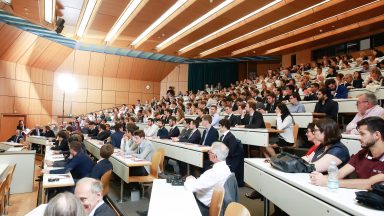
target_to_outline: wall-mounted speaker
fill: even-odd
[[[56,28],[55,30],[58,34],[61,33],[64,28],[64,26],[65,20],[61,18],[58,18],[56,22]]]

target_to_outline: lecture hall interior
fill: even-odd
[[[259,216],[384,215],[384,0],[0,0],[0,214],[12,216],[114,216]]]

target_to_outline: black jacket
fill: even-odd
[[[264,120],[262,114],[258,112],[254,112],[252,117],[248,114],[245,115],[243,119],[241,119],[242,126],[243,125],[245,125],[245,128],[265,128],[265,125]]]
[[[206,135],[206,130],[204,130],[203,135],[200,141],[200,143],[201,145],[210,146],[212,145],[212,143],[218,140],[219,136],[217,129],[213,127],[210,127],[210,128],[207,134]],[[205,140],[205,142],[203,141]],[[204,142],[204,145],[203,143]]]

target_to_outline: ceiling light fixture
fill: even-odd
[[[323,23],[323,26],[332,22],[333,23],[342,19],[347,18],[343,15],[353,12],[357,11],[360,13],[362,13],[372,8],[372,6],[379,6],[375,4],[384,4],[381,0],[376,0],[376,1],[365,4],[349,10],[315,22],[298,28],[290,31],[268,39],[249,46],[242,48],[232,52],[231,54],[232,56],[241,54],[251,50],[253,50],[262,46],[264,46],[282,39],[282,37],[287,36],[291,37],[292,36],[302,33],[304,31],[308,31],[318,27],[320,26],[318,25]],[[332,28],[335,28],[335,25],[332,25]]]
[[[101,1],[95,0],[88,0],[86,6],[85,10],[81,18],[80,24],[77,29],[76,35],[79,37],[82,37],[87,27],[88,25],[89,27],[89,22],[91,18],[91,17],[94,13],[96,6],[100,4]]]
[[[56,1],[52,0],[45,0],[44,3],[44,9],[45,13],[44,18],[45,21],[52,24],[53,22],[55,11],[55,5]]]
[[[142,1],[143,0],[134,0],[132,1],[131,1],[117,21],[112,28],[108,33],[104,41],[108,42],[112,41],[112,39],[117,37],[120,34],[116,34],[122,29],[122,27],[125,23],[128,24],[127,21],[131,16],[137,8]]]
[[[290,18],[298,15],[314,8],[322,5],[330,1],[331,0],[326,0],[307,8],[302,10],[283,18],[271,23],[267,25],[257,29],[248,33],[238,37],[219,45],[214,47],[199,54],[200,57],[209,55],[210,54],[229,46],[237,43],[241,41],[238,41],[257,32],[267,28],[273,25],[281,22]]]
[[[163,49],[171,44],[170,42],[182,34],[191,29],[219,11],[224,8],[228,5],[234,2],[234,0],[226,0],[219,5],[214,8],[207,13],[202,16],[191,23],[173,35],[165,40],[161,43],[156,46],[156,49],[160,51],[162,49]]]
[[[219,34],[225,30],[237,24],[242,22],[247,19],[269,8],[275,5],[280,2],[282,2],[282,0],[276,0],[262,7],[243,17],[229,24],[210,34],[198,40],[187,46],[186,46],[179,50],[180,55],[181,54],[186,52],[190,50],[197,44],[205,40],[214,36],[215,35]]]
[[[163,22],[177,10],[188,1],[186,0],[179,0],[163,14],[153,23],[141,34],[130,44],[134,46],[139,46],[139,44],[141,44],[143,39],[148,35],[158,26]]]

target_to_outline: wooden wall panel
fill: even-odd
[[[42,83],[48,85],[53,85],[54,81],[54,73],[51,71],[44,70],[42,76]]]
[[[88,74],[89,72],[90,53],[90,52],[78,50],[75,50],[74,53],[75,53],[75,57],[74,70],[73,72],[79,74]]]
[[[136,102],[139,98],[141,100],[142,93],[130,93],[132,92],[129,93],[128,104],[136,104]]]
[[[147,60],[136,58],[134,59],[133,60],[133,64],[131,72],[129,75],[129,79],[134,80],[142,80],[143,76],[144,72],[145,74],[144,68],[145,70],[145,65]]]
[[[166,81],[171,82],[178,82],[179,80],[179,74],[178,67],[175,67],[174,70],[171,71],[168,75],[168,80]]]
[[[54,71],[59,67],[64,59],[65,59],[72,53],[72,49],[56,43],[51,43],[31,66],[47,70]]]
[[[152,100],[154,96],[153,94],[149,94],[143,93],[142,95],[142,99],[141,99],[143,103],[148,102],[150,103],[151,99]]]
[[[39,115],[33,114],[35,115],[28,115],[27,118],[28,119],[26,127],[27,126],[28,128],[32,128],[34,127],[38,124],[40,125],[41,120],[40,115]]]
[[[128,79],[124,79],[118,78],[115,80],[117,81],[116,84],[117,82],[116,89],[118,91],[129,91],[129,85],[130,87],[129,83],[130,83]]]
[[[87,74],[97,76],[101,76],[103,75],[105,58],[105,54],[101,53],[93,52],[91,52],[90,58],[89,69],[89,73]]]
[[[61,90],[58,86],[54,86],[53,89],[53,100],[56,101],[62,101],[63,99],[63,90]]]
[[[103,90],[116,90],[117,79],[116,78],[104,77],[103,80]]]
[[[38,36],[28,32],[23,31],[19,36],[0,58],[6,61],[10,61],[17,62],[19,58],[23,56],[23,55],[27,50],[34,42],[38,37]]]
[[[29,112],[29,98],[27,98],[15,97],[14,110],[15,113],[26,114]]]
[[[183,65],[179,65],[174,67],[172,71],[166,76],[163,78],[160,84],[160,92],[159,90],[160,95],[165,95],[167,90],[168,90],[169,86],[174,86],[177,94],[180,91],[184,92],[184,91],[188,90],[188,65],[184,64]]]
[[[55,72],[58,73],[73,73],[74,69],[74,65],[75,51],[72,51],[63,61],[61,65],[57,68]]]
[[[129,86],[129,91],[132,92],[142,92],[143,86],[143,81],[139,80],[130,80],[129,83],[130,83]]]
[[[153,94],[153,82],[146,81],[142,81],[142,90],[140,90],[144,93],[148,93]],[[149,89],[146,88],[149,87]]]
[[[50,115],[40,115],[40,121],[41,125],[47,125],[49,123],[53,122],[52,116]],[[56,121],[57,123],[57,120]]]
[[[0,96],[0,102],[1,100],[0,107],[0,113],[13,113],[13,109],[15,101],[15,99],[14,97],[4,96]]]
[[[106,53],[104,69],[103,74],[103,76],[112,77],[116,77],[118,71],[120,59],[120,56],[113,55],[107,54]]]
[[[47,100],[53,100],[53,87],[50,85],[43,85],[43,90],[42,99]]]
[[[43,83],[43,76],[44,70],[37,68],[31,68],[30,73],[30,78],[31,82],[36,83],[41,83],[39,84]]]
[[[90,103],[101,103],[101,90],[93,90],[89,89],[88,91],[87,102]]]
[[[0,95],[9,96],[14,96],[15,94],[15,80],[12,79],[0,78]]]
[[[188,80],[188,64],[180,64],[179,66],[180,68],[179,81],[187,82]],[[177,68],[176,66],[175,68]]]
[[[48,100],[41,100],[41,114],[44,115],[51,115],[52,111],[52,101]]]
[[[79,115],[84,114],[86,113],[87,103],[73,102],[72,103],[72,113],[75,115]]]
[[[153,93],[156,94],[160,94],[160,82],[154,82],[153,85]]]
[[[167,91],[167,82],[161,82],[160,85],[160,95],[165,95]]]
[[[15,27],[8,25],[4,25],[0,30],[0,39],[1,37],[0,44],[0,56],[2,56],[12,45],[22,32],[22,30],[18,29]]]
[[[102,89],[102,77],[92,76],[88,76],[88,89]]]
[[[102,91],[102,102],[103,104],[107,103],[111,104],[115,104],[115,98],[116,96],[115,91]]]
[[[45,50],[52,42],[44,38],[38,37],[34,42],[23,55],[19,59],[17,62],[18,64],[22,64],[31,66],[42,54]]]
[[[30,82],[31,78],[30,80],[30,67],[25,65],[21,65],[17,64],[16,67],[16,80],[27,81],[25,82]]]
[[[74,91],[74,96],[72,97],[72,101],[77,102],[87,102],[87,100],[88,90],[86,89],[78,89],[78,91],[77,89],[75,93]]]
[[[119,65],[117,73],[116,77],[117,76],[119,78],[124,78],[128,79],[133,68],[133,58],[127,57],[122,57],[124,56],[120,57]]]
[[[32,114],[41,114],[41,101],[38,99],[30,99],[29,108],[29,112],[27,113]]]
[[[29,82],[19,81],[15,81],[15,96],[20,97],[29,98],[30,84]]]
[[[41,84],[37,84],[31,83],[30,86],[30,93],[29,97],[33,99],[38,99],[43,98],[43,85]]]
[[[62,115],[63,106],[62,101],[52,101],[52,115]],[[64,102],[64,113],[65,115],[69,113],[71,109],[71,103],[66,102],[65,104]]]
[[[73,74],[74,81],[75,80],[76,80],[78,88],[79,89],[87,89],[88,87],[88,76],[86,75],[77,74]]]
[[[101,110],[101,104],[99,103],[87,103],[87,107],[86,110],[87,108],[87,113],[89,112],[93,112]]]
[[[112,104],[102,104],[102,109],[110,109],[116,106],[115,105],[114,103]]]
[[[126,92],[122,92],[116,91],[116,105],[127,104],[128,104],[128,98],[129,94],[126,90]]]
[[[188,89],[188,82],[179,82],[179,91],[183,92],[183,93],[187,91]]]
[[[16,75],[16,64],[12,62],[9,62],[0,60],[0,77],[8,78],[13,79],[15,79]]]

